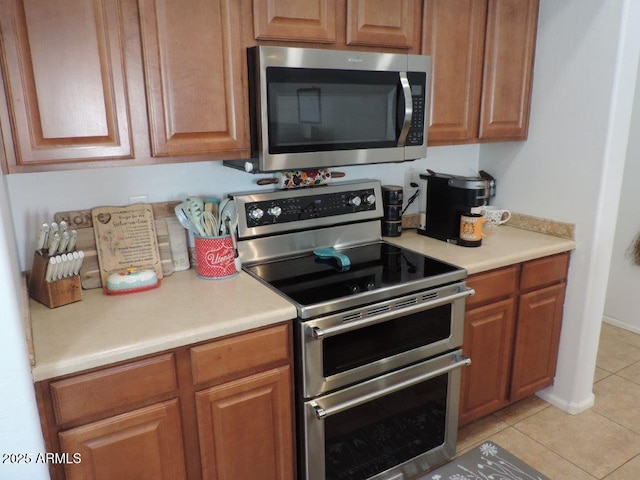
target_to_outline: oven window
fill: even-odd
[[[267,71],[267,85],[269,152],[275,154],[305,151],[319,151],[364,148],[395,147],[400,126],[397,111],[398,99],[401,93],[398,74],[391,72],[354,71],[321,69],[304,69],[269,67]]]
[[[446,407],[448,384],[448,373],[381,398],[328,417],[324,419],[325,441],[325,472],[327,480],[361,480],[389,469],[441,445],[445,442]]]
[[[327,338],[323,340],[323,375],[327,377],[371,363],[375,361],[437,342],[449,338],[451,334],[451,303],[441,306],[411,314],[364,328]]]

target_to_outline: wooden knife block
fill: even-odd
[[[48,264],[48,258],[37,250],[34,254],[33,266],[31,272],[29,284],[29,292],[31,297],[50,308],[54,308],[82,300],[82,289],[79,275],[72,276],[51,282],[46,282],[46,272]]]

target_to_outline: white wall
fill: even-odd
[[[37,227],[45,221],[52,221],[56,212],[90,208],[106,205],[123,205],[129,203],[129,196],[147,194],[149,203],[182,199],[190,194],[222,196],[227,193],[265,188],[257,186],[254,181],[265,176],[249,174],[223,166],[220,162],[193,163],[56,172],[8,175],[7,179],[19,249],[20,266],[23,270],[30,268]],[[347,174],[344,180],[371,178],[379,179],[385,184],[405,185],[405,172],[412,170],[425,172],[427,167],[438,171],[466,175],[477,175],[477,167],[479,146],[469,146],[428,148],[427,158],[405,163],[339,168],[333,169],[343,171]],[[417,203],[407,210],[407,214],[417,212]]]
[[[640,185],[640,135],[635,134],[630,137],[626,158],[619,211],[618,212],[613,251],[605,307],[605,321],[636,332],[640,334],[640,298],[638,291],[640,284],[640,266],[633,265],[628,255],[628,251],[640,233],[640,202],[638,196]],[[632,126],[631,131],[640,133],[640,81],[636,86],[635,100],[633,106]]]
[[[19,299],[20,278],[16,253],[15,236],[11,225],[8,199],[5,179],[0,172],[0,332],[0,428],[0,453],[31,454],[34,464],[15,464],[4,462],[0,464],[0,479],[49,479],[47,465],[35,463],[37,454],[44,451],[42,435],[38,418],[23,327]]]
[[[593,404],[592,385],[609,265],[613,242],[613,233],[631,116],[631,105],[635,89],[640,48],[640,4],[635,0],[541,0],[529,139],[525,143],[481,147],[480,166],[495,173],[499,179],[496,202],[519,212],[575,223],[577,247],[572,256],[555,386],[542,393],[544,398],[571,412],[579,412]]]

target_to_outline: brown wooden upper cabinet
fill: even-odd
[[[285,0],[253,0],[254,33],[257,40],[271,40],[312,42],[332,44],[336,42],[336,0],[317,0],[301,2],[293,2]]]
[[[91,2],[76,0],[0,0],[1,60],[7,105],[0,99],[0,119],[8,173],[96,166],[108,166],[163,162],[162,157],[214,160],[246,157],[250,151],[245,98],[245,49],[241,39],[240,4],[235,0],[203,0],[187,7],[178,0],[98,0]]]
[[[420,15],[419,10],[420,2],[416,0],[348,0],[347,7],[347,45],[377,46],[409,49],[417,44],[414,40],[414,22],[416,14]]]
[[[118,2],[114,0],[97,0],[93,2],[78,0],[52,0],[44,2],[32,0],[0,0],[0,29],[2,33],[1,54],[9,123],[2,124],[3,143],[13,154],[7,158],[9,172],[31,171],[33,167],[93,160],[119,160],[133,158],[134,154],[127,98],[128,94],[124,73],[123,48]]]
[[[348,48],[399,49],[407,51],[417,51],[420,43],[420,20],[422,12],[422,3],[417,0],[320,0],[301,2],[293,2],[286,0],[253,0],[254,30],[255,39],[259,41],[277,41],[315,43],[329,45],[336,48]]]
[[[430,123],[428,135],[430,145],[441,145],[513,140],[524,140],[527,136],[538,11],[538,0],[425,0],[422,52],[432,56],[432,93]]]
[[[181,0],[140,0],[140,18],[152,156],[171,156],[201,154],[210,154],[209,158],[237,158],[249,150],[243,87],[244,50],[241,43],[239,4],[236,0],[204,0],[186,7]]]

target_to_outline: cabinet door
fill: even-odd
[[[422,53],[432,57],[432,76],[430,122],[428,133],[428,142],[433,145],[469,142],[477,138],[482,77],[484,42],[487,8],[486,0],[426,0],[424,20]]]
[[[309,42],[326,43],[334,43],[336,39],[336,0],[317,0],[301,2],[286,0],[253,0],[254,32],[256,40],[275,40]]]
[[[254,479],[286,480],[293,479],[293,430],[290,371],[289,367],[282,367],[196,393],[196,405],[202,462],[203,478],[221,480]]]
[[[415,32],[419,30],[414,24],[416,19],[421,19],[420,1],[415,0],[348,0],[347,7],[347,26],[346,41],[347,45],[353,45],[386,47],[408,49],[418,46],[419,42]]]
[[[466,357],[470,357],[472,362],[470,366],[462,370],[460,421],[461,425],[465,424],[497,410],[506,404],[507,398],[513,335],[514,313],[514,301],[512,298],[481,307],[466,312],[463,351]]]
[[[177,399],[155,405],[59,433],[62,452],[69,454],[69,460],[65,467],[66,480],[132,479],[141,480],[174,479],[186,479],[180,417]],[[75,453],[81,454],[79,463],[73,463]]]
[[[520,295],[516,333],[515,336],[512,381],[510,396],[511,401],[518,400],[534,393],[539,390],[552,384],[556,368],[566,283],[562,283],[543,289]]]
[[[0,25],[6,89],[14,138],[10,137],[10,129],[5,129],[4,143],[14,142],[15,158],[8,158],[10,172],[28,171],[52,165],[103,159],[126,159],[134,157],[123,65],[123,51],[120,14],[117,0],[98,0],[91,2],[79,0],[0,0]]]
[[[147,97],[153,156],[211,154],[216,158],[236,158],[249,152],[243,93],[243,67],[244,49],[241,45],[239,3],[235,0],[200,0],[187,6],[181,0],[140,0],[140,15]]]
[[[529,118],[531,89],[538,11],[538,0],[489,0],[484,66],[484,71],[479,139],[526,140]]]

